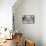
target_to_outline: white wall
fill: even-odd
[[[41,3],[41,37],[42,39],[41,38],[42,42],[42,46],[46,46],[46,0],[42,0]]]
[[[21,4],[16,7],[14,4],[13,10],[15,18],[15,28],[19,31],[17,32],[22,32],[23,33],[25,38],[28,37],[26,38],[31,39],[35,41],[36,45],[37,46],[42,46],[40,45],[41,43],[41,29],[40,25],[41,27],[40,22],[41,10],[41,0],[24,0],[22,1],[24,2],[20,3]],[[35,24],[22,24],[22,16],[24,15],[34,15],[35,17]]]
[[[17,1],[15,0],[0,0],[0,27],[6,27],[10,29],[12,28],[12,8],[13,4]]]

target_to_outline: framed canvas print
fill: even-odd
[[[34,24],[35,22],[35,16],[33,15],[26,15],[22,16],[22,23],[25,24]]]

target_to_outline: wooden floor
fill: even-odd
[[[0,46],[16,46],[15,43],[15,39],[11,40],[6,40],[6,42],[2,43]]]

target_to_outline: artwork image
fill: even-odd
[[[33,15],[24,15],[22,18],[22,23],[25,24],[34,24],[35,22],[35,16]]]

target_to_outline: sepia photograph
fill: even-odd
[[[22,18],[22,23],[25,24],[35,24],[35,16],[33,15],[24,15]]]

